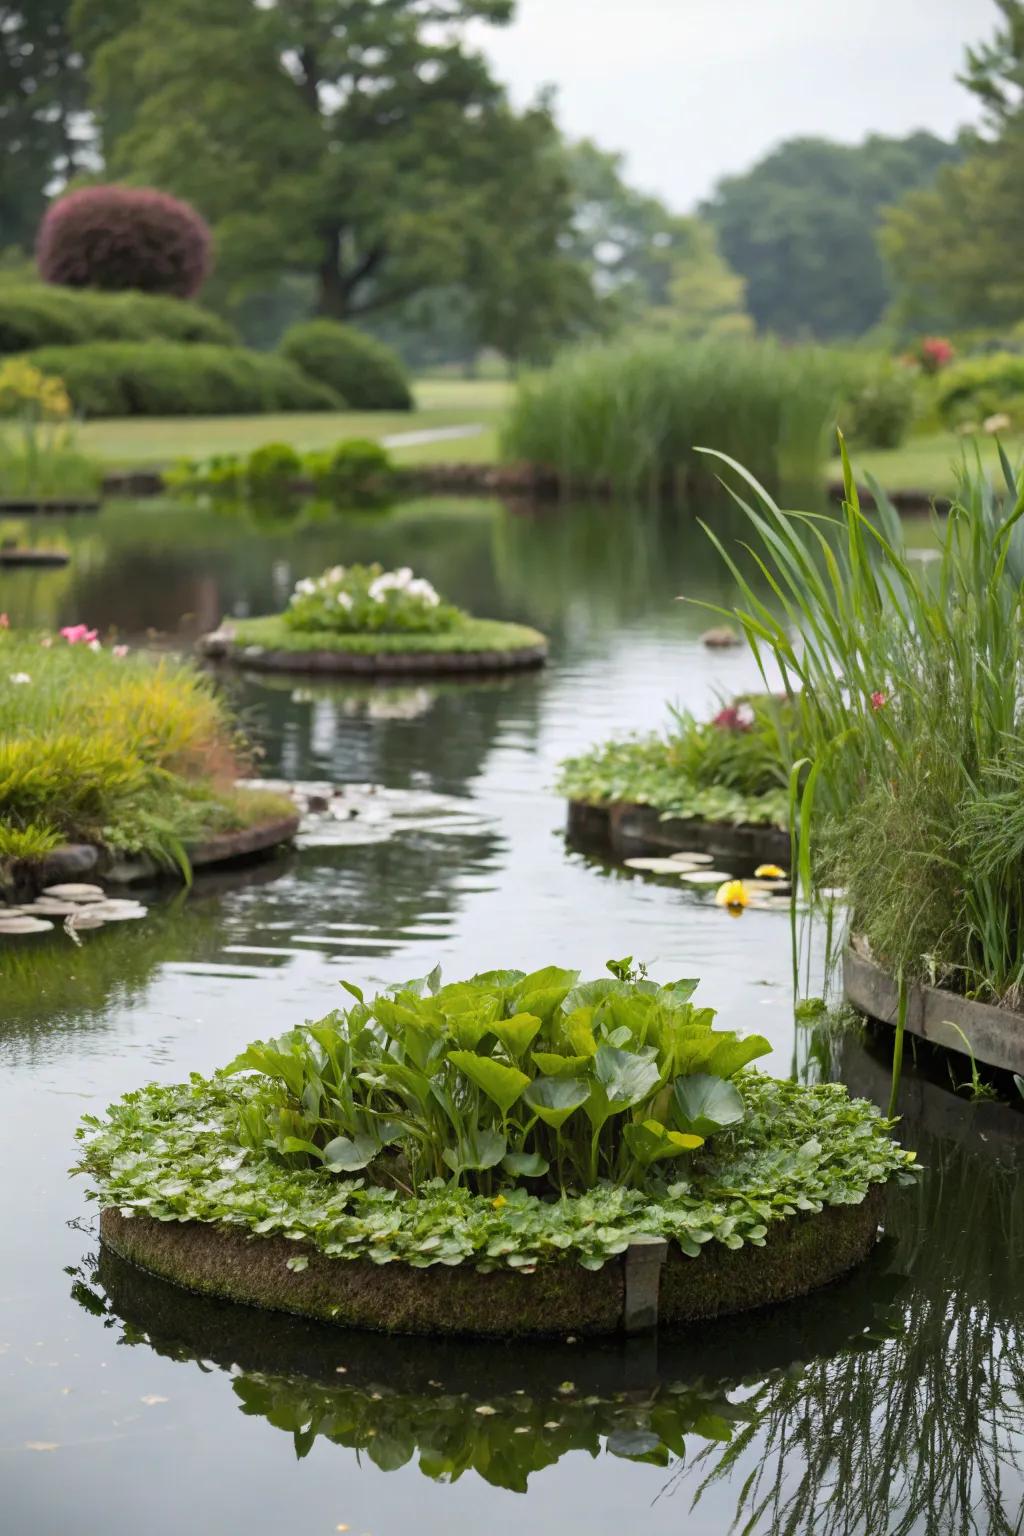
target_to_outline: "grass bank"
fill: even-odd
[[[146,853],[168,866],[186,867],[185,848],[207,837],[293,814],[291,802],[269,793],[236,790],[234,781],[248,765],[246,746],[212,683],[192,666],[167,658],[156,659],[101,645],[95,634],[78,625],[56,637],[0,628],[0,860],[39,858],[64,841],[81,841],[124,853]]]

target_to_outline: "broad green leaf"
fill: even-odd
[[[509,1110],[530,1082],[529,1077],[517,1069],[468,1051],[454,1051],[448,1053],[448,1060],[460,1071],[484,1091],[498,1107],[503,1117],[507,1116]]]
[[[665,984],[659,988],[658,993],[659,1000],[665,1004],[674,1008],[683,1005],[689,1001],[699,984],[699,978],[687,978]]]
[[[741,1039],[734,1038],[720,1041],[711,1056],[708,1070],[713,1074],[724,1078],[731,1077],[752,1061],[771,1052],[773,1047],[765,1037],[758,1035],[751,1035]]]
[[[492,1031],[505,1048],[509,1055],[516,1059],[520,1059],[541,1029],[541,1019],[531,1013],[520,1013],[509,1019],[495,1021],[491,1026]]]
[[[593,1056],[597,1048],[597,1043],[593,1029],[593,1008],[582,1008],[561,1019],[554,1030],[556,1044],[564,1049],[567,1054]]]
[[[324,1155],[320,1148],[308,1140],[294,1136],[286,1136],[281,1141],[280,1150],[285,1153],[305,1153],[314,1157],[318,1160],[322,1159]]]
[[[549,1171],[550,1163],[538,1153],[512,1152],[506,1154],[502,1159],[502,1167],[513,1176],[530,1178],[542,1176]]]
[[[650,1055],[626,1051],[602,1044],[598,1048],[594,1060],[595,1075],[605,1091],[609,1104],[621,1108],[629,1107],[641,1101],[657,1087],[660,1075],[657,1064]]]
[[[550,1052],[532,1051],[531,1058],[541,1074],[554,1077],[563,1076],[577,1076],[589,1067],[592,1057],[588,1055],[562,1055]]]
[[[447,1022],[461,1049],[475,1050],[482,1038],[493,1029],[498,1013],[497,1001],[492,999],[486,1004],[475,1009],[467,1009],[451,1015]]]
[[[634,1158],[644,1166],[668,1158],[677,1157],[693,1151],[703,1145],[704,1138],[699,1135],[667,1130],[665,1126],[654,1120],[648,1120],[642,1123],[632,1123],[625,1126],[623,1134],[627,1145]]]
[[[507,1138],[498,1132],[490,1130],[479,1130],[472,1134],[460,1139],[455,1148],[447,1148],[441,1153],[445,1164],[456,1174],[466,1171],[486,1171],[501,1162],[507,1151]]]
[[[520,970],[508,969],[506,970],[494,970],[476,974],[470,980],[470,984],[501,990],[505,990],[523,982],[526,974]]]
[[[744,1102],[734,1084],[712,1074],[697,1074],[690,1076],[677,1078],[673,1087],[673,1118],[679,1130],[707,1138],[725,1128],[739,1123],[745,1115]]]
[[[341,1136],[335,1138],[326,1145],[323,1152],[324,1166],[333,1171],[357,1171],[367,1166],[380,1149],[380,1143],[376,1138],[365,1134],[360,1134],[352,1138]]]
[[[563,1076],[538,1078],[531,1082],[524,1094],[524,1101],[544,1123],[558,1130],[573,1112],[582,1106],[590,1096],[591,1084],[577,1077]]]
[[[595,980],[578,984],[569,991],[561,1005],[562,1011],[569,1015],[581,1007],[596,1006],[610,996],[626,996],[632,991],[630,984],[611,978],[600,978]]]

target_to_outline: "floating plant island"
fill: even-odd
[[[67,626],[57,635],[14,630],[0,614],[0,931],[8,934],[42,932],[63,914],[43,906],[96,898],[92,882],[121,884],[166,873],[181,879],[190,869],[231,862],[291,841],[299,827],[299,814],[291,797],[234,782],[247,757],[236,726],[210,682],[197,669],[167,657],[156,659],[102,642],[96,631],[82,624]]]
[[[683,1323],[750,1309],[808,1293],[860,1263],[875,1244],[888,1181],[912,1176],[913,1154],[897,1146],[877,1109],[834,1083],[806,1087],[749,1069],[770,1047],[765,1039],[714,1028],[714,1012],[691,1003],[694,980],[656,984],[618,961],[607,978],[581,983],[578,973],[553,966],[533,973],[493,971],[444,987],[437,972],[369,1000],[347,983],[352,1005],[272,1041],[254,1043],[214,1077],[146,1087],[82,1123],[79,1170],[90,1175],[102,1208],[101,1238],[120,1257],[192,1291],[348,1325],[393,1332],[494,1335],[601,1334]]]
[[[640,860],[651,858],[650,873],[670,873],[656,867],[658,859],[693,854],[700,863],[708,856],[730,873],[745,874],[760,865],[787,865],[790,857],[786,760],[791,753],[793,708],[787,699],[767,695],[752,695],[734,699],[707,722],[676,712],[669,732],[606,742],[563,763],[558,787],[568,800],[568,836],[575,845],[607,854],[641,869]]]
[[[229,620],[199,641],[203,655],[257,670],[369,676],[411,673],[490,673],[541,666],[547,658],[547,641],[541,633],[526,626],[474,617],[442,601],[430,583],[407,568],[385,572],[380,566],[332,567],[318,578],[299,580],[284,614]]]

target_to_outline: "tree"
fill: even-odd
[[[746,174],[721,180],[703,212],[716,229],[725,260],[747,281],[747,304],[758,326],[791,339],[806,336],[829,339],[861,335],[880,320],[891,298],[892,286],[875,239],[883,208],[912,189],[930,184],[941,167],[962,157],[963,147],[920,131],[903,140],[872,136],[859,146],[846,146],[814,138],[793,139],[772,152]]]
[[[86,86],[82,56],[72,44],[67,23],[71,0],[26,0],[14,5],[0,0],[0,142],[4,146],[0,166],[0,249],[15,246],[30,250],[52,183],[69,180],[88,153],[84,114]]]
[[[971,153],[961,164],[943,169],[933,187],[913,193],[885,215],[879,242],[891,266],[896,290],[895,317],[909,327],[933,329],[1014,324],[1024,317],[1024,204],[1020,201],[1024,178],[1024,5],[1018,0],[996,0],[1005,24],[990,43],[968,50],[963,81],[984,105],[986,130],[968,140]]]
[[[651,311],[654,322],[683,341],[698,340],[705,336],[743,338],[753,335],[754,325],[745,305],[745,281],[732,270],[721,256],[713,228],[703,220],[693,218],[688,220],[688,247],[674,253],[668,285],[667,304]]]
[[[373,315],[454,280],[478,285],[482,315],[493,310],[496,269],[510,260],[492,247],[516,235],[519,271],[532,270],[540,307],[568,276],[556,226],[563,206],[547,158],[553,127],[543,105],[518,120],[481,57],[467,49],[463,36],[466,21],[507,21],[513,0],[115,0],[75,0],[78,34],[95,52],[91,79],[111,173],[166,188],[194,202],[214,224],[220,265],[241,292],[288,272],[316,274],[319,312],[341,319]],[[509,209],[513,201],[524,222],[514,225]],[[492,317],[483,330],[509,329]]]

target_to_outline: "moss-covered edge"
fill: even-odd
[[[101,1238],[116,1254],[157,1276],[199,1293],[348,1326],[387,1332],[494,1336],[616,1333],[621,1328],[625,1296],[625,1260],[612,1260],[595,1272],[571,1262],[544,1266],[529,1274],[500,1270],[484,1274],[466,1266],[417,1268],[402,1264],[328,1258],[311,1245],[278,1237],[256,1237],[224,1224],[162,1222],[140,1214],[128,1216],[110,1207],[100,1217]],[[865,1259],[875,1243],[884,1206],[884,1187],[874,1185],[860,1204],[829,1207],[819,1213],[803,1214],[773,1226],[765,1246],[732,1250],[712,1243],[694,1260],[672,1245],[661,1278],[660,1322],[667,1327],[747,1310],[803,1295],[830,1282]],[[306,1267],[290,1270],[287,1261],[305,1257]]]
[[[279,615],[228,622],[199,641],[200,651],[211,658],[228,660],[258,670],[301,671],[365,675],[377,672],[436,672],[493,671],[539,666],[547,659],[547,638],[538,631],[518,624],[465,617],[451,630],[435,634],[421,633],[332,634],[328,632],[305,633],[289,629]]]

